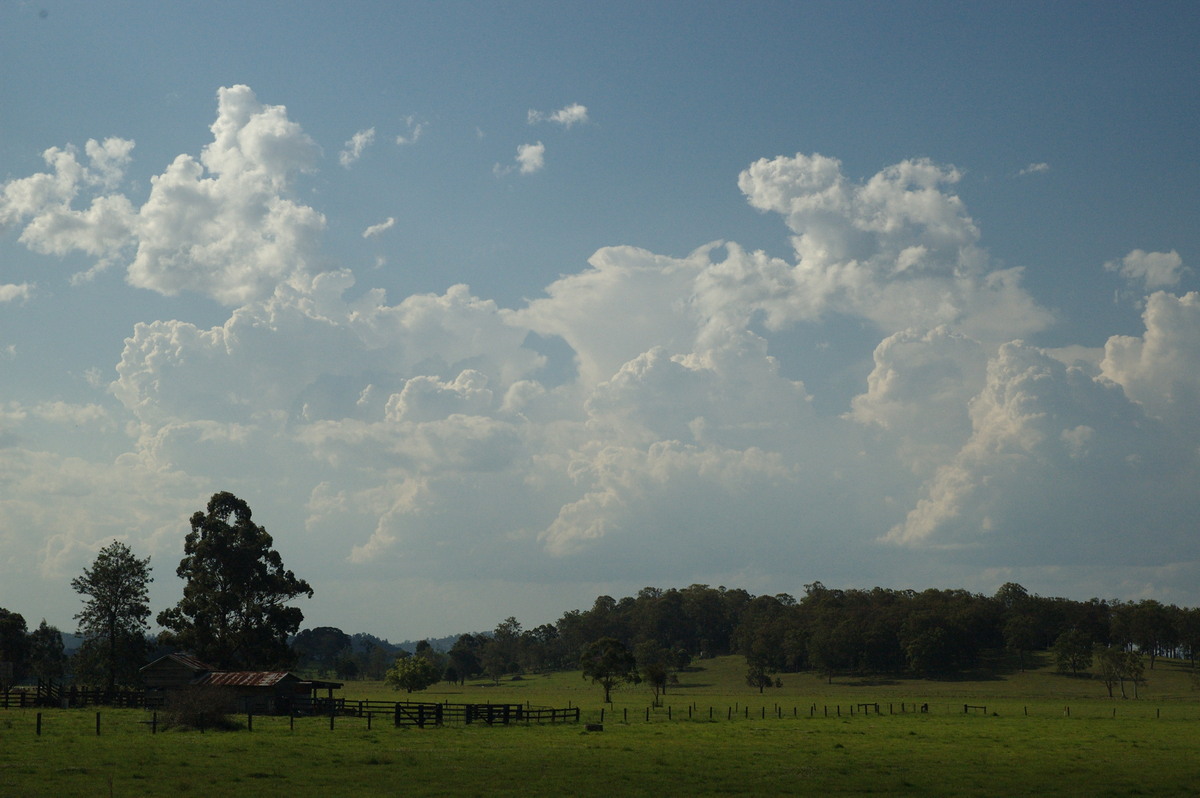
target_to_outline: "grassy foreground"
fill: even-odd
[[[0,796],[253,796],[486,795],[861,795],[1194,795],[1200,782],[1200,701],[1182,669],[1161,662],[1136,701],[1108,700],[1102,685],[1037,671],[975,681],[824,681],[810,675],[784,676],[785,686],[760,695],[740,684],[741,661],[730,658],[701,662],[646,720],[649,692],[641,687],[617,691],[601,732],[586,732],[583,725],[394,729],[386,719],[337,718],[331,731],[328,718],[298,719],[255,717],[252,732],[150,734],[143,711],[101,710],[101,735],[96,736],[94,710],[42,710],[42,736],[35,735],[35,711],[0,710]],[[520,702],[584,706],[584,721],[599,721],[601,693],[575,673],[427,691],[421,700]],[[346,697],[398,697],[367,684],[350,684]],[[857,704],[878,703],[883,714],[862,713]],[[928,713],[912,712],[913,704],[929,704]],[[988,707],[963,713],[963,704]]]

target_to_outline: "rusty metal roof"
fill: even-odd
[[[244,671],[240,672],[215,672],[209,673],[195,680],[193,684],[208,686],[266,688],[274,687],[285,680],[300,681],[299,677],[284,671],[277,672],[257,671]]]

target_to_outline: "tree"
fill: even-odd
[[[48,625],[43,618],[38,628],[29,634],[29,656],[30,672],[40,679],[60,680],[64,677],[67,661],[61,632],[56,627]]]
[[[293,640],[291,646],[298,656],[300,665],[314,666],[323,672],[335,669],[338,661],[350,652],[352,643],[351,637],[340,629],[333,627],[315,627],[317,628],[302,630]]]
[[[1125,650],[1118,646],[1107,646],[1097,645],[1094,649],[1094,661],[1100,678],[1105,685],[1109,697],[1113,698],[1113,687],[1119,683],[1122,698],[1126,698],[1125,682],[1133,681],[1136,699],[1138,685],[1144,681],[1144,673],[1145,667],[1140,653]]]
[[[1104,684],[1107,690],[1109,699],[1113,697],[1113,688],[1119,681],[1123,682],[1121,673],[1125,662],[1125,653],[1119,646],[1108,646],[1096,645],[1094,649],[1093,661],[1097,669],[1097,675]],[[1121,697],[1125,697],[1123,691]]]
[[[1035,648],[1037,640],[1037,629],[1034,621],[1030,616],[1014,614],[1008,618],[1003,627],[1003,635],[1006,648],[1017,654],[1019,666],[1024,671],[1026,654]]]
[[[1078,629],[1070,629],[1060,634],[1055,641],[1052,650],[1058,671],[1064,673],[1069,670],[1074,676],[1091,666],[1093,654],[1091,638],[1084,632]]]
[[[447,653],[459,684],[464,684],[466,679],[471,678],[482,672],[480,653],[482,642],[472,634],[462,634]]]
[[[747,685],[758,689],[761,695],[765,687],[771,687],[775,682],[774,676],[775,669],[765,658],[748,656],[746,659],[747,663],[746,681]]]
[[[439,681],[439,675],[437,667],[428,659],[422,656],[405,656],[396,660],[385,676],[385,682],[396,690],[403,689],[409,693],[415,691],[423,690]]]
[[[26,621],[21,614],[0,608],[0,663],[5,667],[0,667],[0,687],[6,687],[9,682],[22,678],[27,664],[29,644]]]
[[[204,513],[196,512],[190,519],[191,531],[185,538],[184,555],[175,573],[185,581],[183,597],[176,606],[159,614],[157,620],[166,631],[159,636],[159,641],[187,651],[221,669],[240,670],[289,666],[294,658],[287,640],[303,622],[303,611],[287,603],[302,595],[312,598],[312,587],[283,566],[281,555],[272,548],[273,540],[264,528],[253,523],[249,505],[229,492],[213,494]]]
[[[77,674],[86,680],[102,683],[110,693],[120,683],[124,685],[137,684],[138,670],[145,660],[148,649],[145,636],[149,614],[148,584],[152,581],[149,557],[139,560],[123,542],[115,541],[100,550],[93,564],[71,582],[72,589],[83,596],[83,610],[75,616],[84,639],[78,658]]]
[[[606,637],[595,641],[585,647],[580,660],[583,678],[590,678],[593,684],[602,684],[605,692],[604,703],[611,703],[611,688],[622,682],[637,684],[640,680],[635,657],[624,644],[614,638]]]
[[[649,684],[653,693],[653,705],[658,707],[661,703],[661,695],[665,693],[668,681],[674,669],[674,655],[667,649],[656,641],[648,640],[636,645],[634,654],[642,680]]]

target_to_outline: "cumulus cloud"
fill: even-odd
[[[77,250],[99,259],[89,277],[127,252],[133,252],[126,279],[132,285],[172,296],[186,290],[205,294],[232,306],[270,292],[278,282],[307,269],[325,221],[320,213],[287,197],[292,176],[314,168],[320,149],[287,115],[283,106],[262,105],[247,86],[235,86],[218,91],[218,115],[211,128],[213,139],[197,158],[180,154],[163,173],[152,178],[149,198],[139,209],[120,193],[96,195],[84,211],[72,206],[83,189],[107,190],[120,182],[134,142],[115,138],[86,144],[87,165],[81,164],[73,147],[48,149],[43,157],[54,171],[6,182],[0,209],[0,228],[26,223],[18,240],[36,252],[61,255]]]
[[[395,225],[395,221],[394,217],[388,217],[385,221],[368,227],[362,233],[362,238],[370,238],[378,236]]]
[[[1143,290],[1150,291],[1173,287],[1179,284],[1184,270],[1182,259],[1176,251],[1164,252],[1147,252],[1136,248],[1119,261],[1109,261],[1104,264],[1105,270],[1116,273],[1131,283],[1140,283]]]
[[[1142,336],[1112,336],[1102,353],[1073,346],[1048,351],[1020,341],[1053,321],[1022,285],[1020,270],[994,268],[956,186],[960,170],[925,159],[902,161],[858,180],[835,159],[808,153],[755,161],[738,178],[750,206],[780,217],[793,246],[784,258],[716,240],[676,258],[628,246],[605,247],[519,308],[503,308],[463,286],[391,300],[344,270],[317,272],[316,240],[325,219],[293,198],[295,175],[314,167],[320,152],[281,106],[263,106],[246,86],[221,90],[212,143],[196,158],[183,154],[154,179],[142,208],[115,192],[131,142],[48,151],[46,173],[5,183],[0,219],[43,250],[131,256],[130,282],[165,293],[194,290],[232,305],[223,323],[148,319],[132,327],[102,401],[0,403],[0,481],[31,491],[0,502],[1,541],[11,543],[19,529],[54,529],[51,543],[21,543],[48,573],[75,572],[105,535],[128,535],[164,553],[208,492],[233,487],[294,541],[289,567],[323,569],[330,593],[375,577],[451,580],[465,569],[540,584],[606,579],[614,570],[638,582],[794,582],[799,567],[829,579],[887,580],[890,565],[914,552],[932,568],[992,574],[1036,567],[1099,569],[1135,558],[1149,573],[1200,554],[1186,532],[1195,516],[1200,438],[1200,294],[1153,293],[1144,303]],[[823,406],[833,378],[796,353],[832,339],[822,322],[833,319],[859,332],[855,387]],[[32,451],[24,438],[42,427],[66,438],[76,425],[120,440],[128,451],[106,459]],[[1132,253],[1111,269],[1147,286],[1181,272],[1168,253]],[[497,172],[541,170],[545,151],[539,141]],[[0,300],[24,301],[33,286],[0,285]],[[391,217],[362,232],[369,239],[395,225]]]
[[[540,171],[544,166],[544,159],[545,147],[540,141],[534,144],[523,144],[518,146],[516,158],[520,174],[531,174]]]
[[[215,139],[203,149],[199,162],[186,154],[177,157],[164,173],[152,179],[151,195],[139,211],[137,252],[127,271],[130,284],[170,295],[189,289],[233,306],[270,292],[282,279],[307,270],[326,220],[320,213],[285,196],[293,175],[314,168],[320,150],[287,115],[285,107],[262,105],[247,86],[236,86],[218,91],[218,116],[211,128]]]
[[[1050,164],[1043,162],[1030,163],[1030,164],[1023,168],[1018,172],[1018,176],[1024,176],[1048,172],[1050,169]]]
[[[979,232],[960,198],[946,190],[961,178],[959,170],[924,159],[904,161],[879,172],[864,183],[854,183],[842,173],[840,162],[824,155],[802,155],[759,160],[740,174],[739,185],[753,207],[782,214],[791,231],[797,264],[784,271],[776,261],[761,264],[762,278],[787,288],[759,301],[774,325],[818,319],[832,312],[866,317],[888,333],[911,327],[926,328],[947,325],[974,337],[999,342],[1039,331],[1052,319],[1020,286],[1020,269],[990,270],[986,254],[978,246]],[[740,272],[728,287],[741,291],[760,290],[761,281]]]
[[[543,122],[549,122],[561,125],[568,129],[577,124],[582,124],[588,121],[588,111],[586,107],[578,103],[573,103],[555,111],[546,112],[529,109],[528,116],[528,123],[532,125]]]
[[[1101,367],[1102,376],[1122,386],[1127,395],[1153,416],[1168,422],[1178,433],[1187,432],[1186,440],[1200,436],[1200,421],[1193,410],[1200,402],[1200,293],[1190,292],[1182,296],[1157,291],[1147,298],[1143,314],[1145,332],[1141,337],[1113,336],[1107,341]]]
[[[89,162],[80,164],[75,147],[51,148],[43,152],[43,160],[54,170],[6,182],[0,200],[0,230],[25,225],[18,240],[30,249],[39,253],[61,255],[77,250],[98,258],[100,268],[107,266],[120,250],[132,242],[135,223],[133,207],[127,198],[118,194],[106,194],[94,197],[86,210],[78,210],[72,205],[83,190],[112,190],[120,181],[134,145],[130,140],[110,138],[101,143],[90,138],[84,148]]]
[[[493,169],[493,174],[500,177],[510,174],[515,170],[522,174],[532,174],[541,170],[544,166],[544,158],[545,148],[541,141],[533,144],[522,144],[517,147],[516,164],[512,165],[494,164]]]
[[[344,145],[344,149],[339,154],[339,162],[343,167],[348,168],[360,159],[366,148],[373,144],[375,137],[375,127],[356,132]]]
[[[1198,467],[1194,433],[1181,440],[1174,426],[1152,416],[1112,376],[1126,376],[1113,367],[1107,374],[1096,374],[1081,366],[1068,366],[1037,348],[1014,343],[1004,345],[988,365],[986,387],[970,404],[971,438],[924,486],[921,499],[885,537],[889,542],[960,550],[970,559],[1008,565],[1134,562],[1160,565],[1174,558],[1193,559],[1200,550],[1176,521],[1200,509],[1200,503],[1191,487]]]
[[[23,283],[19,284],[0,284],[0,303],[19,301],[24,303],[32,296],[35,286],[29,283]]]

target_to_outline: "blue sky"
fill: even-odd
[[[0,606],[70,629],[77,602],[67,583],[115,536],[153,560],[155,611],[175,602],[185,520],[219,489],[245,497],[291,567],[315,586],[307,623],[405,638],[490,628],[509,614],[537,624],[604,594],[701,582],[796,594],[810,580],[845,586],[959,586],[988,593],[1010,580],[1043,594],[1200,601],[1197,539],[1200,366],[1198,91],[1195,6],[1185,3],[488,3],[3,3],[0,20]]]

